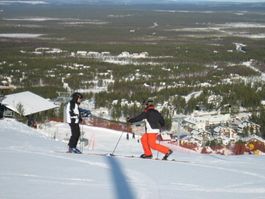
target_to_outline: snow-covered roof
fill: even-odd
[[[252,135],[250,136],[246,138],[245,137],[245,141],[249,141],[253,139],[259,140],[261,142],[265,143],[265,140],[260,137],[256,135]]]
[[[20,105],[22,105],[23,112],[22,115],[25,116],[44,111],[49,110],[55,108],[59,107],[58,106],[46,99],[40,96],[28,91],[24,91],[26,92],[22,92],[8,95],[7,94],[1,103],[9,109],[15,112],[20,114],[19,110],[18,110]]]

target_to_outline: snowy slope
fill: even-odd
[[[188,199],[206,198],[217,199],[233,199],[237,198],[256,199],[265,198],[265,167],[265,156],[217,156],[188,153],[177,151],[172,155],[175,159],[184,161],[177,162],[135,159],[120,157],[107,157],[88,154],[88,151],[81,155],[61,153],[66,150],[66,144],[51,139],[42,135],[37,131],[13,120],[0,120],[0,148],[1,163],[0,168],[0,199],[73,199],[104,199],[171,199],[175,198]],[[96,137],[96,143],[93,152],[99,153],[112,151],[121,133],[113,131],[91,127],[83,129]],[[140,144],[134,139],[126,140],[124,135],[116,153],[133,154],[141,154]],[[62,129],[68,127],[61,125]]]

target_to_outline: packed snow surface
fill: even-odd
[[[14,120],[6,119],[0,121],[0,143],[1,147],[0,154],[1,159],[0,170],[0,199],[60,199],[85,199],[89,198],[94,199],[171,199],[175,198],[188,199],[233,199],[237,198],[244,199],[258,199],[265,198],[265,156],[227,156],[205,155],[185,152],[177,147],[173,147],[174,152],[171,157],[177,160],[176,162],[139,159],[134,158],[103,156],[92,154],[112,152],[120,136],[122,135],[120,142],[114,154],[141,155],[141,146],[136,139],[126,139],[126,133],[100,128],[85,126],[80,127],[93,142],[93,147],[87,148],[82,155],[65,153],[67,147],[65,143],[56,141],[45,135],[41,134],[39,130],[32,129]],[[69,131],[69,127],[65,124],[56,125],[58,131]],[[154,156],[162,157],[162,155],[154,152]],[[41,130],[46,132],[51,128]]]

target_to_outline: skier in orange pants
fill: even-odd
[[[141,139],[141,143],[143,147],[144,153],[147,156],[152,156],[152,152],[151,149],[157,150],[158,151],[164,154],[167,154],[169,151],[170,150],[166,147],[162,145],[156,143],[157,137],[157,133],[148,133],[148,132],[144,134]]]
[[[157,150],[158,151],[164,154],[163,160],[166,160],[171,153],[172,155],[172,150],[171,150],[167,147],[156,143],[156,139],[159,132],[160,134],[160,129],[165,126],[165,122],[164,119],[160,113],[156,110],[155,109],[153,102],[153,100],[147,100],[143,102],[146,107],[142,113],[135,117],[127,120],[130,123],[132,123],[140,121],[145,121],[145,132],[141,139],[141,142],[143,147],[144,153],[139,157],[144,158],[151,158],[153,157],[151,149]]]

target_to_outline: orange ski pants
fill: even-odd
[[[169,148],[165,146],[161,145],[157,143],[156,144],[157,137],[157,133],[146,133],[142,136],[141,141],[141,142],[144,152],[144,154],[148,156],[151,155],[152,155],[152,153],[151,149],[157,150],[158,151],[164,154],[168,153],[169,152]]]

